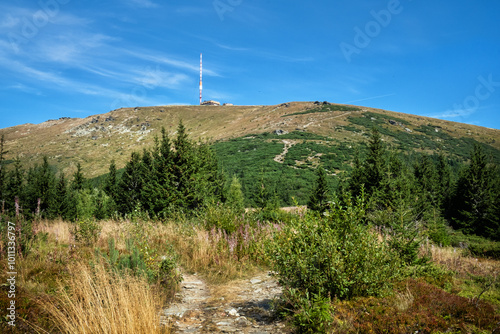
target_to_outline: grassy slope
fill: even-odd
[[[219,142],[251,135],[272,132],[279,129],[291,132],[300,130],[318,135],[317,138],[296,139],[283,164],[272,161],[272,157],[284,147],[285,136],[275,136],[263,139],[259,137],[247,139],[247,143],[254,142],[260,149],[264,140],[274,148],[264,149],[267,153],[264,163],[276,170],[282,170],[284,165],[294,169],[304,169],[304,165],[313,168],[319,159],[324,162],[335,156],[340,155],[330,167],[333,173],[345,168],[343,154],[350,154],[350,148],[357,143],[364,142],[370,126],[375,125],[381,128],[385,140],[404,150],[420,150],[435,151],[440,149],[456,157],[465,158],[474,140],[488,145],[486,147],[500,163],[500,131],[481,127],[364,107],[348,108],[333,106],[317,106],[310,102],[295,102],[274,106],[162,106],[118,109],[105,114],[96,115],[81,119],[64,119],[47,121],[38,125],[26,124],[0,130],[0,134],[5,134],[8,161],[19,155],[25,166],[41,162],[41,157],[47,154],[50,163],[69,174],[76,170],[76,163],[80,162],[87,177],[95,177],[106,173],[111,159],[115,159],[119,169],[124,166],[132,151],[151,146],[155,135],[159,134],[162,126],[173,136],[178,122],[182,119],[192,137],[209,139],[219,143],[219,152],[222,147]],[[227,166],[232,161],[226,157],[222,157]],[[396,124],[390,124],[388,120],[397,120]]]

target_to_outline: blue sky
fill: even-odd
[[[37,123],[60,117],[83,117],[124,107],[177,104],[198,104],[199,56],[203,51],[204,67],[204,98],[242,105],[276,104],[293,101],[325,101],[354,104],[444,119],[500,129],[500,1],[445,0],[433,2],[419,0],[348,1],[216,0],[168,1],[150,0],[85,0],[51,0],[31,1],[11,0],[0,3],[0,128],[26,123]]]

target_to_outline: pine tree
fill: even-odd
[[[143,187],[141,157],[139,153],[133,152],[130,159],[125,166],[125,170],[120,179],[118,186],[118,193],[117,204],[121,213],[130,213],[135,209],[137,205],[140,205],[141,192]]]
[[[35,167],[29,169],[28,174],[25,200],[26,202],[24,205],[32,214],[40,210],[38,213],[45,217],[49,214],[50,203],[54,200],[52,199],[55,182],[55,176],[48,163],[48,159],[45,155],[41,166],[36,165]],[[40,199],[40,207],[38,207],[38,202]]]
[[[77,169],[75,173],[73,175],[73,179],[72,184],[71,186],[74,191],[79,191],[83,190],[86,185],[86,180],[83,174],[81,164],[77,162]]]
[[[456,228],[460,229],[466,233],[472,233],[488,237],[492,237],[490,231],[497,231],[500,226],[499,218],[495,213],[499,204],[497,201],[497,191],[496,187],[498,178],[498,169],[489,164],[481,146],[475,145],[471,155],[469,167],[462,171],[458,181],[455,193],[452,200],[453,206],[451,210],[452,220],[452,225]]]
[[[380,186],[385,176],[386,164],[386,160],[385,156],[386,152],[379,132],[376,128],[372,128],[371,138],[370,138],[368,147],[369,149],[367,157],[364,163],[364,172],[366,181],[365,188],[368,194],[370,194]]]
[[[309,209],[318,212],[322,213],[328,210],[330,204],[329,203],[331,195],[327,179],[327,175],[325,171],[322,166],[319,166],[316,171],[317,178],[314,190],[310,197],[307,205]]]
[[[361,162],[359,149],[356,149],[354,156],[353,167],[348,184],[348,188],[355,197],[360,196],[363,185],[366,184],[366,176],[363,164]]]
[[[55,186],[53,198],[51,204],[51,216],[54,217],[68,218],[69,209],[68,188],[67,182],[63,172],[61,172]]]
[[[174,186],[172,173],[173,169],[173,155],[170,138],[163,127],[161,142],[155,137],[155,145],[151,153],[151,167],[148,179],[144,184],[142,190],[142,197],[146,202],[145,206],[151,215],[157,215],[161,213],[167,213],[171,210],[173,200],[177,195],[177,188]]]
[[[437,199],[439,206],[444,213],[449,205],[449,203],[452,192],[452,175],[450,166],[443,154],[438,155],[437,174]]]
[[[9,172],[7,176],[7,189],[5,199],[5,208],[8,210],[13,211],[15,206],[14,201],[15,197],[18,197],[23,204],[25,202],[24,183],[24,172],[20,159],[16,158],[14,162],[14,169]]]
[[[109,171],[107,177],[106,177],[103,189],[111,198],[115,197],[117,193],[117,189],[118,179],[116,165],[114,160],[112,160],[109,167]]]
[[[416,181],[417,185],[417,189],[419,196],[419,202],[421,203],[422,209],[430,207],[434,207],[435,208],[439,207],[440,202],[439,195],[439,188],[440,182],[434,163],[428,155],[423,155],[417,162],[414,167],[414,174]]]

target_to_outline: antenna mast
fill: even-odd
[[[202,53],[200,53],[200,79],[199,86],[200,94],[199,98],[200,106],[202,103]]]

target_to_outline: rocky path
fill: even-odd
[[[161,323],[173,325],[175,333],[240,333],[251,334],[290,333],[282,322],[274,317],[271,311],[271,302],[281,293],[281,289],[275,280],[265,272],[248,279],[233,281],[221,286],[209,287],[201,278],[196,275],[185,274],[181,286],[181,290],[178,294],[177,301],[165,310],[161,318]]]
[[[283,152],[276,156],[273,160],[279,163],[281,163],[283,164],[285,160],[285,158],[290,148],[297,143],[297,141],[289,140],[283,140],[284,145]]]

